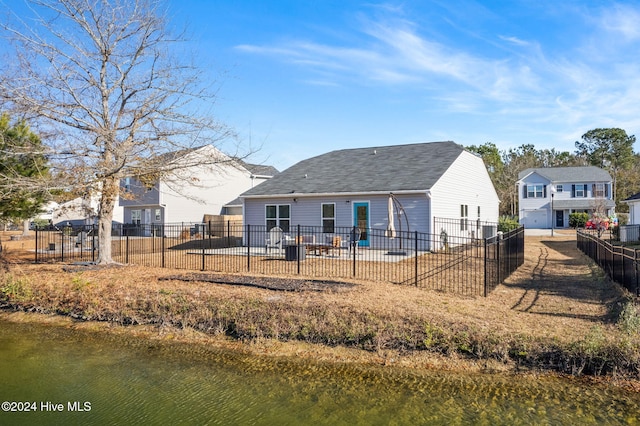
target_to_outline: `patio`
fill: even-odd
[[[264,247],[230,247],[229,248],[201,249],[188,250],[186,253],[191,255],[220,256],[226,255],[231,256],[241,256],[264,257],[272,259],[280,259],[284,260],[286,257],[285,248],[281,249],[271,249],[266,251]],[[415,252],[406,250],[403,255],[398,251],[381,250],[359,247],[356,251],[355,255],[358,261],[371,261],[395,263],[405,261],[415,256]],[[347,248],[339,248],[323,246],[323,250],[318,249],[319,245],[311,245],[311,250],[305,244],[299,247],[305,247],[305,257],[311,259],[315,258],[320,259],[352,260],[354,256]],[[420,252],[419,250],[418,256],[432,253],[426,251]],[[291,260],[297,262],[297,258]],[[301,259],[302,262],[307,259]],[[294,245],[292,247],[298,247]]]

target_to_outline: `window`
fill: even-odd
[[[140,224],[141,220],[141,210],[137,209],[135,210],[131,210],[131,223],[138,225]]]
[[[267,231],[277,226],[281,228],[285,232],[289,232],[290,222],[290,205],[266,205],[266,221]]]
[[[155,210],[155,220],[156,222],[160,222],[161,220],[161,209],[157,208]]]
[[[574,186],[574,192],[573,196],[577,198],[583,198],[587,196],[586,185],[582,184],[578,184]]]
[[[556,192],[558,193],[562,193],[563,191],[563,185],[561,184],[557,185],[556,186]]]
[[[130,177],[126,177],[124,181],[124,189],[125,193],[127,193],[131,192],[131,179]]]
[[[468,205],[461,205],[461,212],[460,217],[461,215],[460,222],[460,230],[462,231],[466,231],[468,226]]]
[[[543,198],[544,196],[544,185],[540,184],[535,184],[537,185],[527,185],[527,198]]]
[[[602,198],[606,197],[605,196],[605,185],[601,183],[598,183],[593,185],[593,197]]]
[[[321,208],[322,218],[322,225],[324,233],[335,233],[335,203],[328,203],[326,204],[322,204]]]
[[[479,206],[477,206],[477,219],[480,220],[481,216],[481,207]]]

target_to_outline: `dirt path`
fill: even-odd
[[[504,301],[513,311],[536,315],[542,319],[549,317],[568,323],[578,320],[594,323],[602,322],[608,323],[615,319],[612,315],[611,304],[622,295],[621,289],[609,281],[601,270],[588,258],[576,248],[575,232],[553,237],[527,237],[524,264],[496,290],[495,297]]]

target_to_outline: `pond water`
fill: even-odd
[[[141,424],[286,425],[312,424],[353,425],[484,424],[488,425],[577,424],[640,424],[640,394],[606,386],[591,386],[564,379],[548,377],[539,378],[502,375],[462,374],[316,363],[250,356],[191,345],[170,344],[54,326],[0,322],[0,424],[103,424],[118,425]]]

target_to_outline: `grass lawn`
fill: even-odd
[[[334,354],[347,349],[361,351],[364,358],[383,363],[394,362],[413,366],[470,362],[481,367],[543,369],[575,374],[620,374],[637,379],[640,375],[640,327],[637,304],[621,287],[608,280],[597,266],[576,248],[575,233],[556,231],[555,236],[525,237],[525,264],[487,297],[460,295],[389,283],[354,280],[339,280],[354,285],[314,286],[297,276],[281,274],[267,286],[247,286],[242,283],[265,280],[264,276],[247,277],[233,272],[206,273],[134,266],[123,266],[92,269],[56,264],[33,265],[33,239],[10,241],[7,234],[0,234],[4,249],[5,264],[0,279],[0,301],[6,309],[63,314],[78,319],[150,326],[162,333],[168,329],[189,330],[211,337],[222,337],[280,354],[304,352],[317,357],[326,350]],[[300,348],[306,345],[322,346],[322,350]]]

